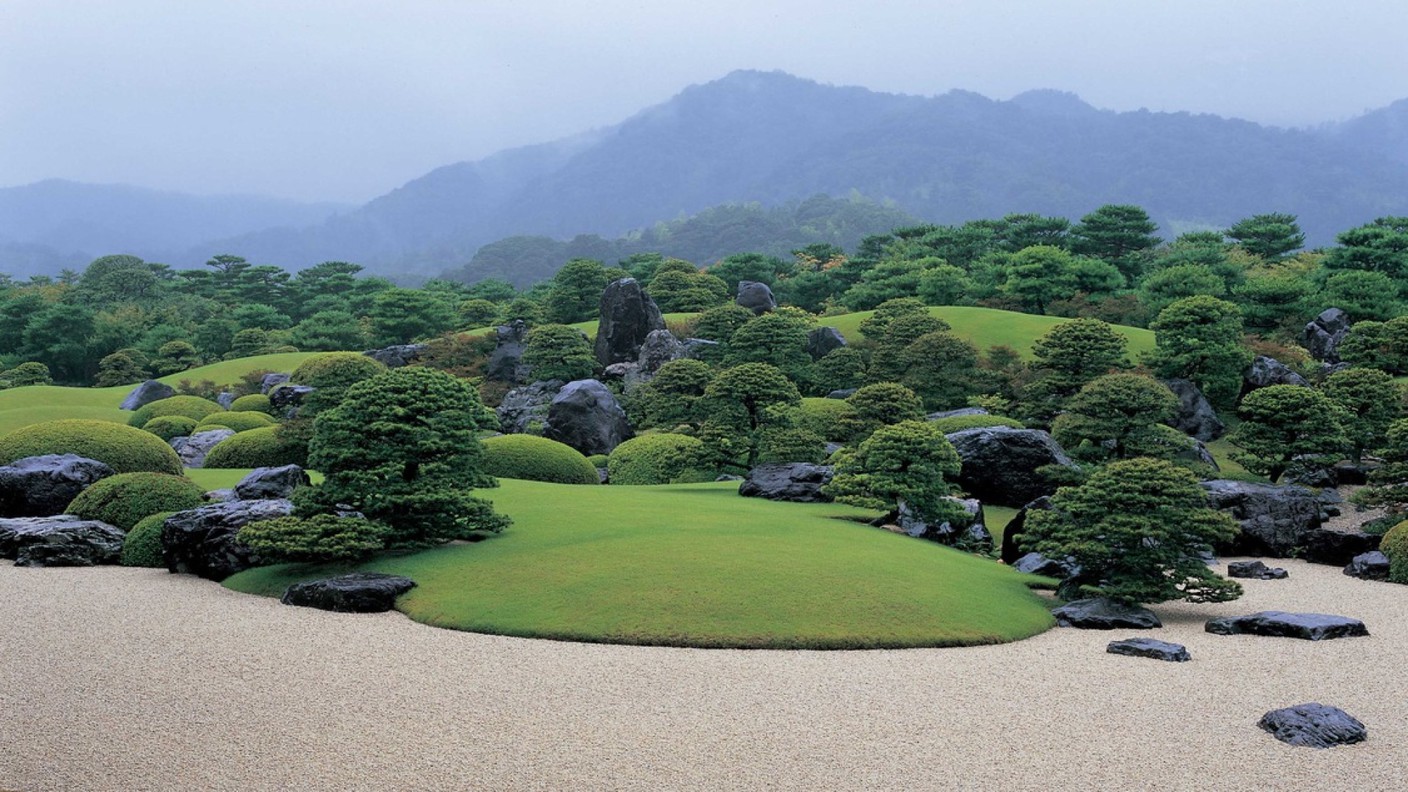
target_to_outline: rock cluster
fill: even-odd
[[[766,463],[749,470],[739,488],[739,495],[746,497],[758,497],[774,500],[810,503],[815,502],[828,502],[832,498],[822,492],[822,487],[831,481],[835,469],[830,466],[807,463]]]
[[[94,482],[114,474],[114,470],[105,463],[71,454],[26,457],[0,467],[0,517],[48,516],[62,514],[75,497]]]

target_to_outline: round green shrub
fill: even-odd
[[[140,429],[112,422],[82,419],[67,419],[33,424],[16,430],[0,440],[0,465],[31,456],[70,453],[104,462],[120,473],[148,471],[180,475],[183,471],[181,460],[174,450],[158,436]]]
[[[138,522],[126,535],[119,563],[123,566],[134,567],[164,568],[163,547],[161,539],[163,524],[174,512],[163,512],[147,516]]]
[[[237,433],[213,447],[204,461],[204,468],[249,468],[303,463],[306,453],[300,450],[296,444],[287,442],[280,436],[280,426],[269,426]]]
[[[591,463],[594,468],[607,468],[609,456],[605,454],[595,454],[587,457],[588,462]]]
[[[640,485],[667,484],[683,476],[694,467],[703,450],[703,444],[699,439],[685,435],[664,433],[636,437],[621,444],[609,454],[608,473],[611,484]]]
[[[271,561],[298,562],[349,561],[363,558],[385,547],[392,530],[386,525],[363,518],[319,514],[308,518],[284,517],[250,523],[239,530],[238,539],[261,556]]]
[[[195,396],[178,395],[152,402],[136,410],[128,421],[129,425],[135,427],[142,427],[153,418],[165,416],[180,415],[199,421],[211,414],[224,411],[223,407],[212,401]]]
[[[141,427],[143,431],[149,432],[168,442],[175,437],[188,436],[193,433],[197,425],[197,421],[191,418],[173,415],[174,416],[160,416],[149,421]]]
[[[263,394],[249,394],[235,399],[229,408],[230,412],[255,412],[272,414],[272,406],[268,396]]]
[[[483,462],[483,471],[493,477],[569,484],[598,484],[600,480],[596,469],[584,455],[565,444],[541,437],[522,434],[492,436],[482,441],[485,451]]]
[[[245,412],[225,412],[210,415],[200,421],[198,427],[210,428],[215,427],[222,427],[231,429],[237,432],[242,432],[275,425],[274,420],[265,413],[247,411]]]
[[[1380,549],[1390,560],[1389,581],[1408,585],[1408,520],[1399,523],[1385,533],[1381,541]]]
[[[808,397],[802,399],[797,416],[798,428],[808,431],[824,440],[839,441],[846,439],[850,430],[846,419],[854,420],[857,412],[852,405],[844,400],[838,399]]]
[[[996,427],[1025,428],[1023,422],[1007,417],[988,414],[990,415],[964,415],[952,416],[930,421],[940,432],[947,434],[974,428]]]
[[[183,476],[146,472],[118,474],[98,481],[83,490],[69,505],[66,512],[82,518],[106,522],[128,532],[143,518],[164,511],[181,511],[202,505],[205,501],[203,488]]]
[[[313,356],[302,362],[290,375],[290,383],[313,387],[317,390],[305,397],[300,413],[309,417],[336,406],[350,387],[385,372],[388,368],[379,361],[358,352],[330,352]]]

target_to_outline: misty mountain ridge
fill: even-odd
[[[39,234],[17,219],[16,197],[41,185],[0,190],[0,242],[52,248],[57,256],[129,252],[186,267],[221,252],[295,269],[326,260],[354,260],[381,274],[416,278],[458,268],[464,278],[477,275],[465,266],[482,246],[511,237],[625,237],[723,205],[749,204],[778,208],[816,196],[859,197],[927,222],[950,223],[1027,211],[1075,219],[1105,203],[1134,203],[1146,208],[1168,237],[1192,228],[1223,228],[1251,214],[1275,211],[1298,214],[1310,245],[1331,244],[1335,233],[1384,215],[1408,213],[1408,100],[1318,130],[1289,130],[1205,114],[1100,111],[1069,92],[1034,89],[1002,102],[963,90],[927,97],[830,86],[778,72],[740,71],[683,92],[612,126],[551,143],[507,150],[481,160],[446,165],[355,209],[286,205],[270,223],[205,233],[212,222],[198,211],[170,208],[141,222],[123,222],[133,214],[74,211]],[[76,241],[131,240],[90,250]],[[757,249],[774,240],[742,237],[743,249]]]

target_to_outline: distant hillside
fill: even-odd
[[[1408,165],[1408,99],[1403,99],[1383,108],[1365,114],[1346,123],[1329,128],[1326,134],[1343,145]]]

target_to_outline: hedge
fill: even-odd
[[[1408,521],[1399,523],[1385,533],[1381,541],[1381,551],[1390,559],[1390,567],[1389,580],[1396,583],[1408,584]]]
[[[280,426],[269,426],[237,433],[213,447],[208,454],[203,464],[203,468],[248,468],[306,463],[306,451],[280,437]]]
[[[275,425],[275,421],[269,416],[261,412],[245,411],[241,412],[225,412],[210,415],[200,421],[197,427],[208,428],[222,427],[231,429],[237,432],[242,432]]]
[[[125,538],[120,559],[121,566],[138,567],[165,568],[161,536],[165,520],[176,512],[162,512],[145,517],[139,521]]]
[[[183,471],[181,460],[174,450],[158,436],[140,429],[113,422],[82,419],[67,419],[33,424],[16,430],[0,440],[0,465],[26,457],[53,454],[74,454],[106,463],[119,473],[148,471],[181,475]]]
[[[179,415],[199,421],[209,415],[224,411],[223,407],[212,401],[195,396],[178,395],[152,402],[136,410],[128,421],[129,425],[135,427],[142,427],[155,417]]]
[[[255,412],[272,414],[272,407],[269,397],[263,394],[249,394],[235,399],[229,408],[230,412]]]
[[[485,451],[483,463],[485,472],[494,477],[568,484],[600,484],[600,479],[596,469],[586,457],[576,450],[562,443],[533,435],[514,434],[491,437],[482,441]]]
[[[992,427],[1007,427],[1020,429],[1025,428],[1024,424],[1017,420],[1003,416],[984,414],[976,415],[961,415],[942,418],[930,421],[940,432],[947,434],[970,429]]]
[[[180,511],[197,507],[205,504],[204,489],[186,477],[160,473],[139,472],[119,474],[99,480],[82,491],[69,505],[66,512],[86,519],[102,521],[128,531],[144,518],[162,511]]]
[[[611,484],[638,485],[666,484],[685,476],[696,463],[703,449],[703,444],[698,438],[677,434],[663,433],[636,437],[623,443],[613,450],[608,459],[608,473]]]
[[[183,416],[173,415],[154,418],[141,427],[143,431],[149,432],[168,442],[175,437],[188,436],[193,433],[197,425],[197,420]]]

